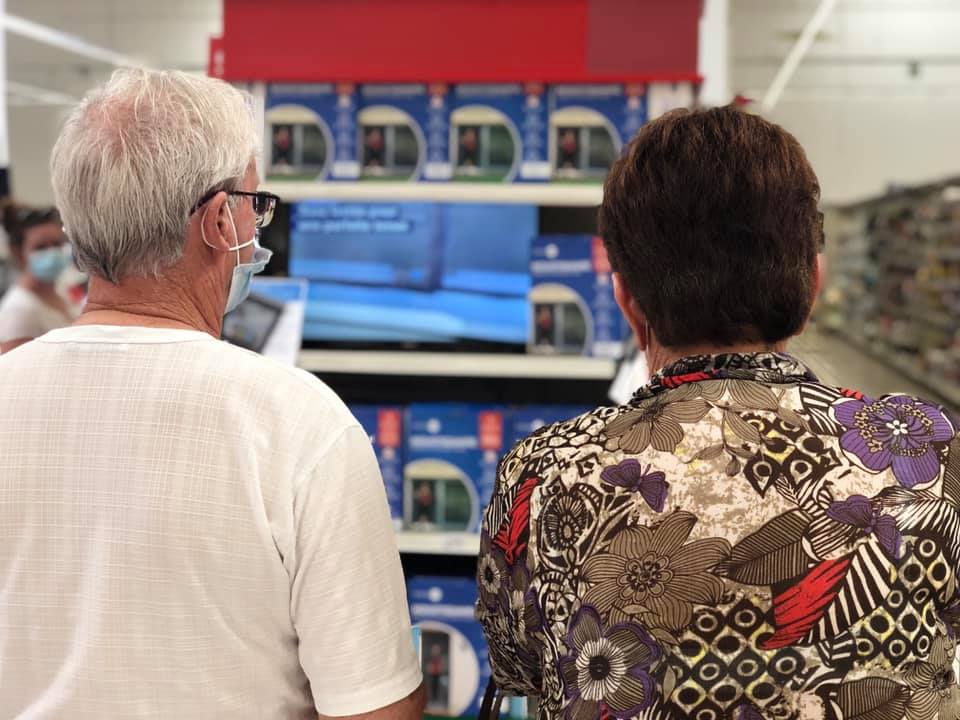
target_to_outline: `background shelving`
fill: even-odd
[[[515,354],[426,352],[329,350],[304,350],[300,352],[299,367],[323,375],[329,373],[446,377],[553,379],[561,380],[589,380],[610,381],[613,376],[616,362],[600,358]]]
[[[819,313],[821,324],[887,364],[952,407],[960,409],[960,215],[959,180],[952,180],[896,193],[831,211],[827,216],[828,258],[828,284]]]
[[[387,182],[327,182],[276,181],[263,184],[263,188],[278,195],[286,202],[309,200],[372,201],[455,202],[527,204],[554,207],[596,207],[602,202],[603,190],[599,183],[551,183]]]

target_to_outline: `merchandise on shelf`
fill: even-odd
[[[510,415],[511,425],[510,446],[514,445],[545,426],[575,418],[594,409],[585,406],[563,405],[531,405],[515,407]]]
[[[536,206],[515,204],[342,202],[318,200],[293,203],[286,214],[270,227],[264,239],[286,234],[289,254],[288,274],[309,280],[303,340],[310,342],[465,345],[469,343],[521,347],[526,340],[530,242],[537,232],[538,213]]]
[[[442,577],[415,577],[408,580],[408,595],[412,622],[421,627],[422,666],[427,695],[427,713],[431,715],[477,717],[490,673],[487,648],[481,627],[474,617],[477,591],[475,581],[469,579]]]
[[[624,145],[636,134],[647,119],[646,87],[642,84],[610,84],[606,85],[555,85],[549,87],[550,125],[550,153],[553,178],[562,180],[603,179],[614,161],[620,154]]]
[[[267,87],[265,117],[265,156],[266,176],[271,179],[320,180],[356,180],[360,175],[357,144],[358,134],[357,116],[359,103],[356,86],[349,83],[323,83],[319,84],[273,84]]]
[[[547,103],[543,84],[462,84],[454,86],[448,98],[437,91],[431,98],[430,138],[425,178],[431,180],[486,181],[500,182],[549,180]],[[442,118],[438,116],[441,110],[447,113]]]
[[[535,239],[531,254],[531,275],[532,287],[530,293],[531,320],[528,350],[533,353],[579,355],[589,355],[614,358],[621,354],[626,333],[626,323],[615,301],[609,261],[600,237],[585,235],[546,235]]]
[[[837,331],[913,380],[955,407],[960,407],[960,323],[957,319],[960,308],[960,194],[955,181],[908,189],[844,208],[838,208],[827,214],[829,284],[817,316],[828,329]]]
[[[505,426],[505,412],[501,407],[452,403],[411,404],[407,410],[406,431],[406,463],[404,471],[404,526],[413,530],[478,532],[482,508],[492,495],[498,462],[504,450]]]
[[[368,405],[353,405],[350,409],[360,424],[370,437],[383,479],[392,519],[396,530],[402,529],[403,521],[403,451],[403,422],[404,410],[399,407]]]
[[[437,123],[445,125],[445,85],[411,84],[382,84],[362,85],[360,89],[361,106],[358,115],[360,137],[358,150],[363,180],[423,180],[429,155],[428,140],[444,146],[435,152],[445,153],[447,133],[446,127],[436,127]]]
[[[697,86],[690,82],[668,83],[657,82],[649,85],[647,89],[647,120],[651,121],[656,119],[665,113],[678,108],[692,108],[696,103]]]

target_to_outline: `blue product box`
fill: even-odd
[[[601,180],[606,176],[610,166],[620,155],[625,144],[629,142],[647,120],[646,86],[642,84],[600,84],[596,85],[555,85],[550,87],[549,101],[550,111],[550,162],[554,179],[581,179],[590,178]]]
[[[651,83],[648,88],[648,119],[653,120],[674,109],[681,108],[692,108],[696,103],[697,93],[700,87],[690,82],[666,83]]]
[[[499,459],[504,450],[505,414],[501,407],[446,403],[431,404],[411,404],[407,411],[406,434],[406,463],[404,471],[404,527],[415,530],[479,532],[481,510],[492,496]]]
[[[556,423],[572,419],[591,411],[593,408],[585,406],[563,405],[530,405],[515,407],[511,414],[510,421],[511,431],[509,445],[511,447],[543,427]]]
[[[403,508],[403,409],[398,407],[367,405],[354,405],[349,408],[370,437],[384,481],[387,498],[394,526],[398,530],[402,528]]]
[[[357,116],[359,101],[356,85],[351,83],[322,83],[318,84],[272,84],[267,87],[265,105],[265,174],[269,179],[320,180],[356,180],[360,173],[357,142],[358,135]]]
[[[528,351],[541,354],[580,355],[615,358],[622,354],[624,338],[627,334],[627,324],[614,298],[610,265],[601,238],[587,235],[551,235],[538,237],[534,242],[531,253],[530,329]]]
[[[453,87],[449,97],[441,99],[439,92],[431,94],[429,155],[425,177],[432,180],[486,181],[490,182],[545,181],[550,180],[550,167],[548,155],[548,107],[543,84],[461,84]],[[446,111],[443,122],[432,113]]]
[[[430,143],[443,145],[431,151],[434,156],[439,152],[446,156],[445,140],[448,136],[445,101],[446,86],[441,84],[428,86],[422,83],[408,84],[373,84],[360,86],[358,153],[362,178],[372,180],[390,180],[399,181],[424,179]]]
[[[427,693],[427,713],[455,717],[477,717],[490,674],[488,651],[481,627],[474,617],[477,589],[474,581],[457,577],[412,577],[408,583],[408,596],[412,622],[421,627],[422,658],[421,662]]]

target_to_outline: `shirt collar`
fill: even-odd
[[[734,379],[754,381],[770,384],[794,384],[804,382],[819,382],[817,375],[799,360],[786,353],[763,352],[759,353],[732,353],[686,357],[664,368],[653,377],[650,384],[639,389],[634,396],[634,400],[646,399],[689,383],[714,380]]]

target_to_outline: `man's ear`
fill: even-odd
[[[228,196],[226,192],[220,191],[199,210],[202,236],[207,246],[214,250],[228,252],[235,242],[234,231],[228,212]]]
[[[641,352],[646,351],[649,343],[649,328],[646,318],[627,288],[620,273],[613,272],[612,277],[615,300],[626,318],[635,335],[638,347]]]

